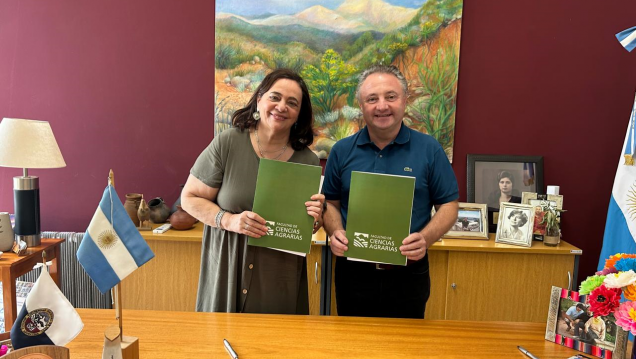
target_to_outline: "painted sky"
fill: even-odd
[[[302,0],[298,1],[282,0],[245,0],[241,1],[231,0],[216,0],[216,12],[222,12],[245,16],[255,16],[265,14],[294,14],[315,5],[321,5],[330,9],[334,9],[344,2],[344,0]],[[411,8],[418,8],[427,0],[383,0],[393,5]]]

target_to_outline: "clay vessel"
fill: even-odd
[[[0,251],[5,252],[10,251],[13,245],[14,241],[14,231],[11,224],[9,212],[0,212]]]
[[[150,209],[150,220],[154,223],[164,223],[170,215],[170,209],[160,196],[148,201],[148,205]]]
[[[142,195],[137,193],[129,193],[125,195],[126,199],[124,204],[124,208],[136,227],[139,227],[140,222],[137,213],[139,207],[142,199]]]
[[[192,216],[184,210],[183,210],[181,206],[177,206],[177,211],[170,216],[170,224],[172,225],[172,229],[183,230],[191,229],[197,220]]]

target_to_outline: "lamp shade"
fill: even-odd
[[[4,167],[23,168],[56,168],[65,167],[66,165],[51,128],[49,122],[23,119],[4,118],[0,123],[0,166]]]

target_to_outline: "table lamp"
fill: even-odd
[[[17,240],[22,240],[30,247],[40,245],[41,240],[39,191],[39,177],[28,175],[28,168],[56,168],[65,167],[66,165],[49,124],[47,121],[41,121],[21,119],[5,118],[0,122],[0,167],[23,168],[23,176],[13,177],[14,197],[15,225],[14,231]]]

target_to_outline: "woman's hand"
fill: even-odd
[[[245,211],[239,214],[232,214],[223,217],[228,219],[226,219],[223,227],[227,230],[238,233],[247,235],[251,237],[258,238],[267,234],[267,229],[265,220],[255,212]]]
[[[324,206],[325,198],[324,194],[315,194],[311,196],[311,201],[304,202],[307,208],[307,212],[310,216],[314,217],[314,228],[313,233],[316,233],[318,229],[322,226],[322,215]]]

